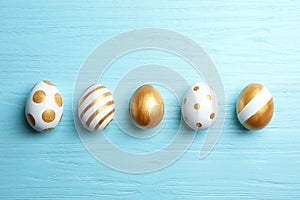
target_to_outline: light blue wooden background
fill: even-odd
[[[0,112],[0,199],[172,199],[197,199],[201,197],[208,199],[300,199],[300,135],[299,131],[300,65],[300,1],[162,1],[158,0],[150,1],[76,1],[72,0],[66,1],[57,0],[49,1],[10,1],[0,0]],[[184,156],[172,165],[158,172],[140,175],[135,175],[118,172],[103,165],[93,158],[85,149],[79,139],[73,122],[72,105],[73,83],[82,62],[97,45],[115,35],[133,29],[146,27],[165,28],[180,32],[198,42],[212,58],[222,77],[226,94],[226,119],[221,138],[212,153],[204,160],[198,160],[198,152],[206,133],[199,133],[194,143]],[[53,81],[62,92],[65,104],[65,114],[60,126],[52,132],[44,134],[34,134],[25,121],[23,112],[25,100],[32,86],[43,78]],[[271,124],[264,130],[257,132],[246,132],[237,124],[234,112],[234,105],[240,90],[250,82],[259,82],[265,84],[275,96],[275,113]],[[198,80],[189,67],[178,67],[185,65],[178,59],[160,52],[147,52],[141,55],[137,53],[118,63],[103,78],[103,82],[113,89],[121,75],[120,66],[153,63],[167,64],[175,67],[190,79],[191,84]],[[111,127],[112,139],[117,146],[139,152],[165,145],[169,136],[148,143],[147,140],[137,141],[124,134],[119,134],[113,122]],[[167,119],[173,120],[172,113],[168,113]],[[165,101],[172,101],[165,92]],[[174,104],[175,111],[180,107]],[[177,129],[175,125],[168,130]]]

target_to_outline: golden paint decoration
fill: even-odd
[[[130,104],[130,114],[135,123],[138,127],[145,128],[152,128],[156,126],[160,123],[163,118],[164,114],[164,103],[162,98],[160,94],[157,89],[150,85],[143,85],[137,89],[132,98]]]
[[[273,115],[274,109],[274,104],[272,95],[266,87],[262,85],[257,83],[253,83],[244,88],[239,97],[237,101],[236,108],[237,115],[240,122],[244,127],[250,130],[258,130],[264,128],[271,120]]]
[[[184,120],[188,126],[195,130],[201,129],[203,130],[207,129],[213,125],[216,119],[217,115],[219,111],[218,99],[216,94],[208,84],[202,82],[196,84],[188,89],[183,99],[182,106],[181,110],[182,116]]]
[[[98,84],[93,84],[84,91],[80,99],[78,106],[78,115],[80,120],[82,124],[87,130],[92,131],[104,130],[113,120],[115,110],[113,97],[111,93],[104,85]]]
[[[44,80],[38,83],[32,88],[30,93],[26,101],[25,111],[25,115],[27,120],[31,127],[37,131],[43,132],[45,131],[49,131],[55,128],[59,124],[62,117],[63,111],[63,101],[60,93],[56,86],[52,82]]]
[[[43,90],[39,90],[35,92],[32,98],[33,102],[38,103],[42,103],[46,98],[46,94]]]

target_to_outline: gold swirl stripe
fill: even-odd
[[[114,101],[110,101],[108,102],[96,110],[89,118],[86,123],[86,125],[88,128],[90,124],[97,115],[98,114],[103,110],[109,106],[114,104]]]
[[[81,112],[80,117],[82,120],[83,115],[93,106],[98,102],[104,98],[108,96],[111,96],[111,93],[109,92],[107,92],[103,94],[95,99]]]
[[[78,107],[81,106],[84,101],[94,92],[100,89],[105,88],[105,86],[101,86],[103,85],[99,86],[95,88],[92,90],[81,99]]]
[[[106,129],[108,126],[113,120],[113,117],[105,126],[103,129]]]
[[[97,130],[100,126],[110,115],[114,113],[115,109],[113,109],[113,110],[106,114],[97,124],[94,129],[95,130]],[[107,126],[112,120],[106,125]]]

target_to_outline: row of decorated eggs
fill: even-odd
[[[36,84],[32,89],[26,101],[25,112],[28,123],[36,130],[41,132],[51,130],[59,124],[62,118],[63,112],[63,102],[61,94],[55,85],[49,81],[44,80]],[[215,122],[218,116],[220,106],[217,95],[214,91],[208,84],[202,82],[196,84],[189,88],[184,96],[181,109],[182,117],[188,126],[195,130],[204,130],[210,128]],[[96,131],[105,129],[110,124],[114,117],[115,108],[112,94],[106,87],[100,84],[93,84],[84,91],[80,99],[78,106],[78,116],[83,126],[90,131]],[[241,92],[236,105],[236,110],[238,119],[245,128],[252,130],[260,129],[266,126],[270,121],[273,115],[274,105],[272,96],[266,87],[260,84],[250,84]],[[164,117],[164,102],[158,90],[154,87],[150,85],[143,85],[136,90],[130,102],[130,114],[134,124],[141,128],[152,128],[158,125]]]

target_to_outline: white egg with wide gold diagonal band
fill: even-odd
[[[113,120],[115,109],[113,97],[110,91],[104,86],[100,84],[93,84],[84,91],[80,99],[78,106],[78,115],[83,126],[90,131],[96,131],[105,129],[111,122]]]
[[[237,102],[236,108],[237,116],[241,124],[246,128],[252,130],[256,130],[264,128],[270,121],[273,115],[274,107],[273,97],[267,88],[260,84],[255,83],[247,86],[241,93]]]

